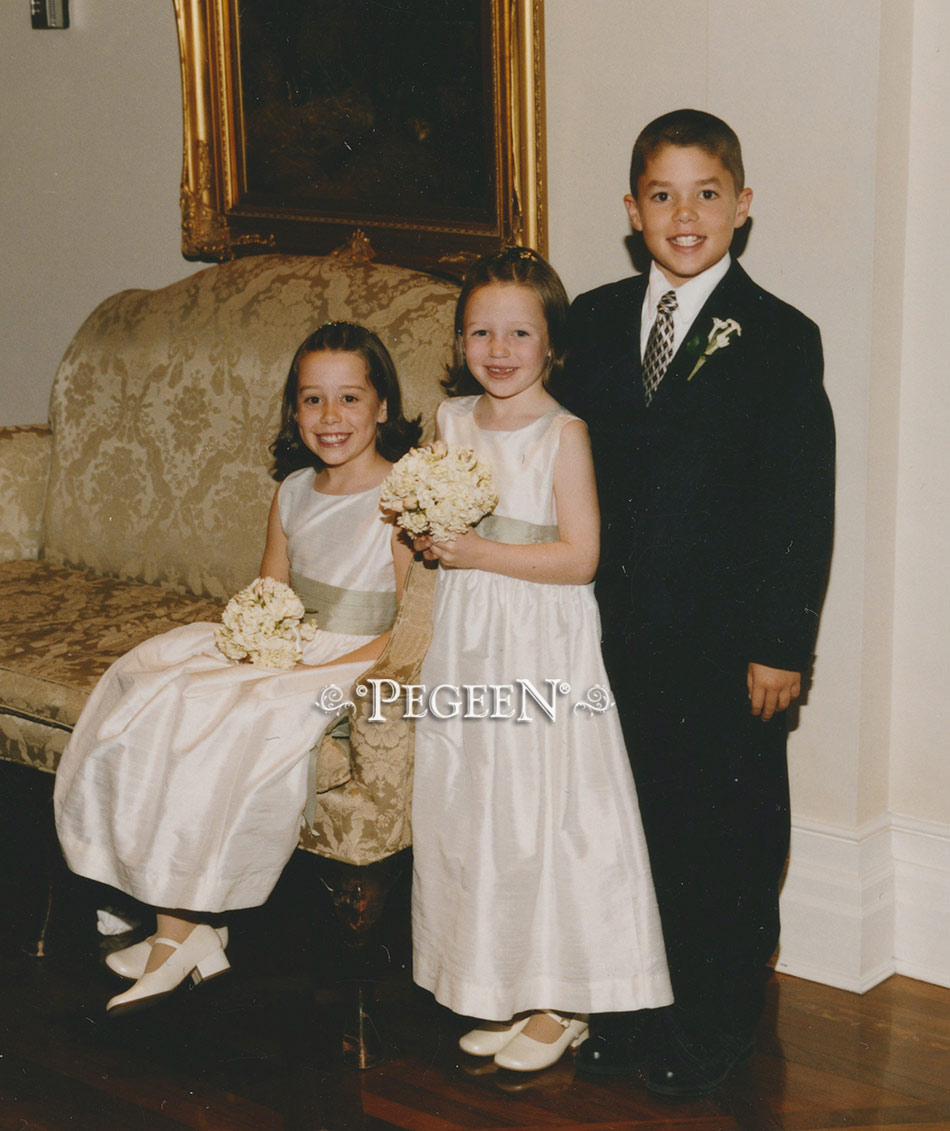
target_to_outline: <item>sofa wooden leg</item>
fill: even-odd
[[[371,1008],[376,1004],[371,980],[355,979],[349,982],[346,988],[347,998],[344,1015],[343,1054],[344,1062],[362,1070],[378,1064],[383,1055],[381,1038],[370,1013]]]
[[[54,881],[50,880],[45,886],[46,891],[45,908],[42,912],[35,929],[31,929],[24,941],[22,949],[28,956],[41,959],[47,956],[47,948],[48,932],[54,901]]]
[[[346,996],[343,1042],[344,1061],[362,1069],[368,1068],[379,1062],[382,1054],[381,1040],[371,1014],[375,998],[372,955],[370,945],[392,889],[407,865],[409,849],[369,865],[357,866],[322,858],[319,867],[321,878],[331,897],[344,942],[344,988]]]
[[[48,954],[50,928],[54,910],[60,902],[63,888],[64,865],[56,833],[50,804],[48,809],[44,806],[39,832],[41,842],[38,853],[39,875],[30,896],[23,941],[21,947],[22,951],[31,957],[42,959]]]

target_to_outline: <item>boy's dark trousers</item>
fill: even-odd
[[[676,1005],[674,1014],[687,1039],[701,1044],[723,1038],[742,1044],[751,1037],[762,1009],[763,972],[779,938],[778,889],[790,841],[784,714],[764,723],[750,715],[744,669],[692,663],[685,658],[631,649],[629,640],[609,635],[604,640],[607,669],[622,718],[635,777],[664,932]]]
[[[788,848],[789,822],[784,715],[765,723],[750,714],[746,685],[748,662],[808,673],[830,556],[833,506],[834,432],[823,384],[818,328],[796,310],[760,290],[734,262],[690,328],[648,408],[641,391],[640,324],[646,274],[584,294],[573,305],[569,376],[560,398],[589,424],[601,502],[603,542],[597,589],[604,627],[604,655],[634,769],[671,969],[677,1025],[698,1042],[749,1039],[760,1014],[763,968],[778,940],[778,887]],[[741,331],[696,369],[717,317],[737,320]]]

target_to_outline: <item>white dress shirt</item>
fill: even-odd
[[[687,335],[694,320],[716,286],[727,272],[732,261],[728,252],[723,258],[700,274],[674,288],[662,273],[655,261],[651,264],[648,287],[644,299],[641,318],[640,353],[642,361],[651,328],[656,317],[658,303],[664,294],[671,290],[675,291],[678,305],[673,314],[674,342],[674,354]]]

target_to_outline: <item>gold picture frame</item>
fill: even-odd
[[[543,44],[543,0],[405,0],[399,5],[372,5],[353,0],[174,0],[180,48],[184,133],[181,197],[183,255],[193,260],[218,261],[269,250],[325,254],[349,242],[378,259],[458,276],[477,255],[514,242],[546,252]],[[380,11],[405,23],[379,27]]]

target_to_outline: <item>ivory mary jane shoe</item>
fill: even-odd
[[[112,951],[105,958],[105,963],[108,968],[120,976],[135,981],[143,976],[155,937],[154,935],[128,947]],[[227,947],[229,939],[228,926],[214,928],[219,937],[222,947]]]
[[[551,1011],[544,1012],[563,1027],[563,1033],[552,1043],[541,1042],[520,1031],[494,1058],[496,1064],[500,1067],[519,1072],[533,1072],[549,1067],[557,1062],[568,1047],[577,1048],[587,1039],[589,1032],[587,1015],[579,1014],[572,1018],[565,1018]]]
[[[174,948],[172,954],[155,970],[145,973],[126,991],[110,999],[106,1006],[107,1012],[113,1015],[132,1011],[167,995],[190,976],[196,984],[225,972],[230,966],[217,932],[207,924],[198,924],[182,943],[162,937],[153,938],[153,945],[163,944]]]
[[[483,1057],[494,1056],[508,1045],[511,1040],[524,1028],[531,1014],[513,1021],[509,1025],[488,1029],[476,1028],[464,1034],[459,1040],[459,1046],[462,1051],[474,1056]]]

